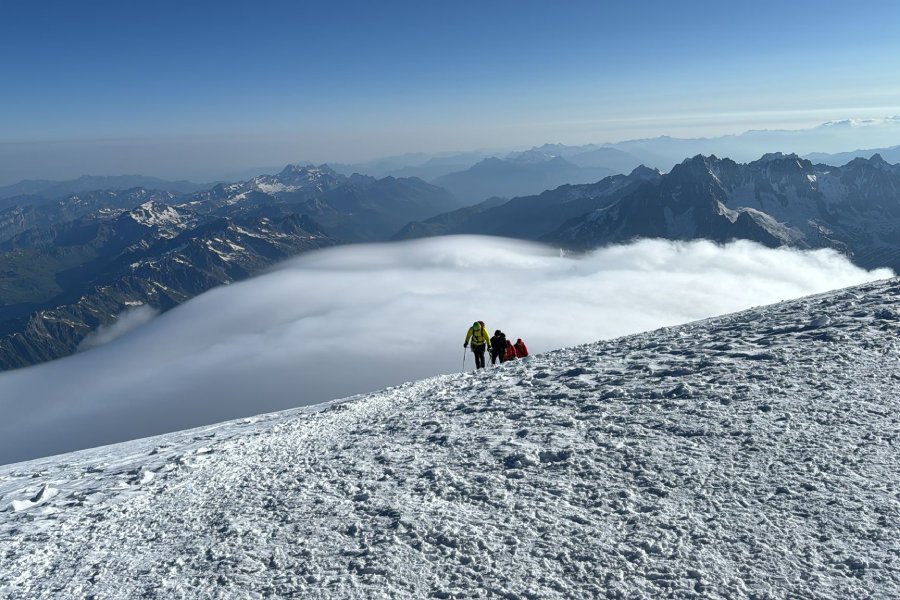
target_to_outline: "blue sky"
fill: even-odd
[[[16,144],[39,164],[42,144],[96,144],[113,139],[158,146],[203,141],[209,157],[229,161],[276,160],[258,149],[270,146],[292,153],[284,159],[357,160],[390,153],[492,147],[519,147],[551,141],[570,143],[599,142],[664,134],[687,136],[733,133],[752,128],[803,127],[831,119],[884,116],[900,112],[900,3],[890,2],[732,2],[381,2],[126,2],[120,1],[48,2],[9,0],[0,11],[0,144]],[[241,146],[256,148],[254,156],[241,155]]]

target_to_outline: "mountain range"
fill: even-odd
[[[535,150],[506,158],[493,157],[484,159],[467,170],[448,174],[435,179],[433,183],[446,189],[469,205],[480,202],[490,197],[510,197],[530,194],[557,187],[567,183],[591,183],[618,172],[602,166],[579,166],[559,156]]]
[[[523,157],[533,163],[560,158],[577,167],[608,169],[615,173],[627,173],[641,164],[664,171],[669,171],[686,157],[699,154],[731,157],[738,162],[750,162],[764,154],[777,151],[805,156],[813,161],[840,166],[858,155],[867,158],[878,152],[891,162],[900,162],[894,153],[896,141],[900,136],[900,116],[879,119],[830,121],[811,128],[787,130],[751,130],[742,133],[703,138],[681,138],[666,136],[579,145],[548,143],[522,151],[483,151],[430,154],[410,154],[384,158],[364,163],[336,165],[337,170],[348,175],[356,172],[381,177],[388,175],[414,175],[434,183],[438,178],[454,173],[465,172],[486,159],[497,158],[504,164],[510,162],[520,164]],[[555,186],[509,194],[479,189],[472,202],[480,201],[494,195],[507,196],[537,193]],[[846,152],[853,148],[873,148],[882,150],[858,150]],[[580,183],[573,180],[560,183]],[[835,157],[827,153],[840,153]]]
[[[19,195],[14,205],[0,211],[0,369],[23,366],[72,353],[88,333],[138,305],[166,310],[214,286],[241,280],[284,258],[312,249],[340,243],[373,242],[453,234],[481,234],[540,241],[578,252],[639,238],[734,240],[747,239],[772,247],[833,248],[864,268],[889,267],[900,270],[900,168],[879,156],[856,158],[841,167],[817,164],[793,154],[771,153],[748,163],[701,154],[681,162],[666,173],[643,166],[590,183],[568,185],[507,200],[496,195],[469,206],[445,189],[418,179],[341,174],[327,166],[288,165],[281,172],[234,183],[224,183],[187,195],[143,188],[76,193],[60,199]],[[591,152],[603,159],[627,159],[616,151],[571,149],[549,146],[502,159],[487,159],[466,173],[518,185],[539,185],[548,165],[570,169],[578,161],[589,166]],[[518,169],[537,175],[531,178],[511,176]],[[465,177],[448,178],[465,191]],[[583,173],[600,167],[574,167]]]
[[[0,368],[12,369],[74,353],[86,335],[138,305],[164,311],[213,287],[249,277],[276,262],[305,251],[340,243],[385,240],[405,223],[461,206],[450,193],[418,179],[340,175],[327,167],[289,165],[278,174],[259,176],[244,182],[223,184],[187,196],[142,188],[73,194],[57,200],[19,196],[20,203],[0,211]]]
[[[851,257],[859,266],[900,268],[900,166],[888,163],[878,154],[869,159],[858,158],[841,167],[818,165],[794,155],[772,153],[750,163],[737,163],[730,159],[698,155],[684,161],[665,174],[643,166],[626,175],[614,175],[595,184],[562,186],[538,195],[515,198],[507,202],[470,207],[436,216],[423,222],[407,224],[394,238],[401,239],[450,234],[487,234],[543,241],[579,251],[638,238],[707,239],[723,242],[734,239],[748,239],[769,246],[789,246],[801,248],[833,248]]]
[[[804,158],[816,163],[822,163],[837,166],[842,166],[857,158],[863,158],[867,159],[877,154],[882,157],[885,161],[892,163],[900,163],[900,145],[882,148],[854,150],[854,151],[829,154],[818,152],[805,155]]]
[[[159,178],[140,175],[102,176],[85,175],[76,179],[67,181],[35,180],[24,180],[8,186],[0,187],[0,208],[21,204],[22,200],[15,197],[20,196],[31,196],[33,202],[49,202],[59,200],[69,195],[87,192],[95,192],[99,190],[116,192],[139,187],[182,194],[195,192],[207,188],[209,184],[199,184],[188,181],[169,181]]]

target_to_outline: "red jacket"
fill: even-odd
[[[504,358],[504,362],[518,358],[516,350],[511,341],[507,340],[506,345],[506,350]]]
[[[518,338],[514,346],[518,358],[523,358],[528,356],[528,352],[527,348],[525,344],[521,338]]]

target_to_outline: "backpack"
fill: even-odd
[[[477,322],[481,325],[480,329],[475,330],[473,325],[472,332],[471,341],[473,345],[481,345],[486,343],[487,337],[486,329],[482,321]]]

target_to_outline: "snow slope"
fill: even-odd
[[[0,468],[0,598],[244,598],[279,597],[330,598],[888,598],[900,596],[897,531],[900,524],[900,464],[897,450],[900,380],[897,368],[900,280],[893,279],[732,315],[536,356],[482,372],[441,376],[341,401]]]

